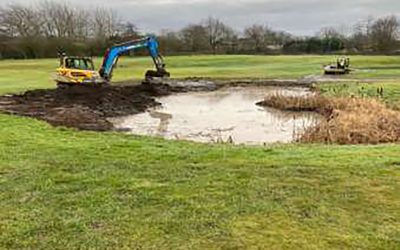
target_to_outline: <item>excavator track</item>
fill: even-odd
[[[105,82],[103,83],[82,83],[76,84],[78,83],[62,82],[57,82],[57,88],[62,89],[70,88],[75,86],[90,87],[96,88],[99,87],[108,86],[109,84]]]

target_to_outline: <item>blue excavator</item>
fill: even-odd
[[[145,80],[150,81],[156,78],[167,78],[171,75],[166,70],[164,61],[158,49],[159,45],[155,37],[150,36],[143,39],[135,40],[112,46],[106,51],[99,71],[95,70],[92,59],[89,57],[68,56],[64,53],[59,53],[60,61],[60,65],[54,78],[58,86],[87,85],[100,85],[111,82],[113,70],[120,56],[128,52],[143,49],[147,49],[149,54],[152,58],[155,68],[154,70],[148,70],[145,74]]]

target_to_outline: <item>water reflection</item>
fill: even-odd
[[[111,120],[117,128],[128,130],[134,134],[160,136],[171,139],[182,139],[203,142],[246,144],[260,144],[276,142],[291,142],[297,134],[318,120],[317,114],[302,112],[284,112],[269,108],[258,107],[254,104],[263,99],[265,95],[278,92],[288,95],[305,95],[311,93],[305,89],[297,88],[265,87],[258,86],[256,87],[233,87],[211,92],[200,92],[184,93],[160,98],[159,101],[163,104],[161,108],[150,110],[146,113],[125,117],[118,118]]]

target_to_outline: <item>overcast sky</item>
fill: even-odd
[[[190,23],[196,23],[209,16],[217,17],[234,28],[241,29],[253,23],[267,24],[273,28],[287,31],[299,35],[314,35],[321,27],[351,25],[370,16],[380,16],[393,14],[400,18],[400,0],[275,0],[60,0],[64,2],[69,2],[77,6],[84,6],[91,7],[100,6],[114,9],[125,20],[133,21],[143,32],[158,32],[162,29],[169,29],[176,30]],[[1,5],[9,3],[34,3],[38,0],[0,0]]]

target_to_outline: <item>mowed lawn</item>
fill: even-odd
[[[388,249],[400,249],[400,145],[356,146],[312,145],[276,145],[257,147],[201,144],[127,135],[110,132],[106,133],[86,132],[62,128],[55,128],[43,122],[32,119],[0,114],[0,249]],[[240,66],[257,73],[252,77],[270,77],[259,72],[264,68],[253,61],[247,67],[243,60],[273,60],[266,57],[218,56],[217,57],[170,57],[171,73],[175,62],[175,74],[180,77],[192,75],[203,76],[206,67],[210,77],[240,76]],[[52,87],[52,82],[42,82],[53,69],[56,59],[33,61],[0,61],[0,92],[17,92],[27,88]],[[140,76],[133,65],[141,65],[143,71],[147,62],[141,59],[120,61],[119,77]],[[376,85],[342,87],[341,92],[367,91],[372,96]],[[391,80],[385,99],[389,103],[393,103],[398,92],[396,82]],[[31,67],[21,67],[19,71],[4,70],[6,66],[31,63]],[[331,57],[301,57],[305,61],[325,60]],[[286,77],[278,70],[270,70],[271,77]],[[36,72],[27,86],[19,81]],[[394,61],[375,67],[394,67]],[[334,87],[327,85],[321,88],[328,92]],[[393,61],[394,57],[375,57]],[[204,66],[198,66],[203,59]],[[232,59],[231,66],[226,65]]]
[[[167,68],[170,72],[173,78],[196,77],[227,78],[269,78],[296,79],[311,75],[321,75],[323,65],[336,62],[337,55],[323,56],[265,56],[227,55],[219,56],[205,55],[203,56],[174,56],[166,57]],[[58,59],[42,59],[38,60],[0,60],[0,93],[4,93],[39,88],[51,88],[55,86],[52,77],[58,65]],[[400,56],[351,56],[351,66],[357,70],[345,78],[370,78],[385,79],[398,78],[400,75]],[[117,67],[114,72],[114,81],[123,81],[133,79],[143,79],[145,71],[153,67],[152,61],[150,57],[121,57]],[[96,68],[100,68],[101,58],[94,58]]]

